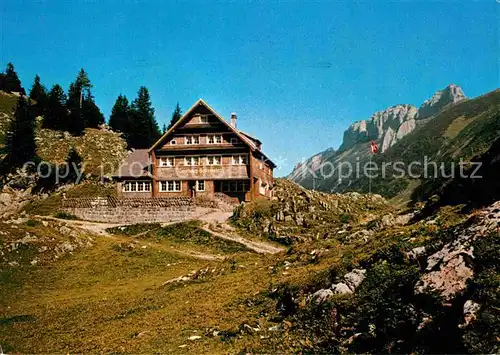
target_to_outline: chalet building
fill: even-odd
[[[211,198],[230,199],[235,202],[250,201],[260,197],[273,197],[273,169],[277,166],[263,153],[261,141],[237,129],[237,114],[231,114],[231,124],[225,120],[201,98],[148,150],[137,150],[131,153],[117,175],[119,194],[124,197],[150,197],[183,196],[189,197],[204,196]]]

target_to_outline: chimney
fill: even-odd
[[[234,112],[232,113],[231,114],[231,124],[235,129],[237,126],[237,116],[235,112]]]

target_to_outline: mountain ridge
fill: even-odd
[[[369,192],[368,185],[362,178],[344,179],[339,169],[344,164],[356,165],[366,163],[370,157],[370,140],[375,141],[379,147],[379,153],[374,158],[378,163],[394,161],[399,155],[389,152],[394,150],[417,151],[424,156],[427,148],[414,150],[411,146],[405,147],[408,143],[400,144],[411,135],[413,144],[428,144],[430,156],[436,155],[441,148],[447,147],[447,158],[451,159],[460,155],[460,144],[466,144],[465,140],[456,137],[471,124],[479,131],[488,132],[488,128],[480,125],[494,125],[495,119],[485,119],[485,116],[494,116],[499,89],[468,100],[459,86],[452,84],[437,92],[422,104],[418,110],[412,105],[394,105],[385,110],[378,111],[368,120],[356,122],[347,129],[343,136],[347,137],[335,154],[319,153],[297,165],[288,178],[303,186],[329,192],[339,192],[348,191]],[[408,186],[409,180],[398,179],[384,185],[385,191],[381,185],[374,192],[381,193],[388,197],[393,197],[403,191]],[[487,150],[497,131],[493,128],[482,143],[480,138],[474,140],[478,150],[467,158]],[[325,179],[319,176],[318,162],[338,168]],[[424,140],[419,143],[418,136],[425,136]],[[433,132],[434,126],[439,127],[438,132]],[[433,134],[426,134],[427,129],[431,130]],[[453,154],[450,150],[455,150],[458,154]],[[428,125],[436,120],[436,124]]]

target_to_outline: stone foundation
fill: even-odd
[[[183,221],[197,218],[213,210],[212,208],[196,206],[192,199],[180,197],[164,198],[127,198],[105,197],[98,197],[96,198],[72,198],[64,199],[62,203],[62,211],[73,215],[81,219],[90,221],[127,224],[132,223],[145,223],[172,222]]]

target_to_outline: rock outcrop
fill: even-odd
[[[368,120],[355,122],[345,131],[344,136],[343,143],[340,150],[346,150],[361,142],[365,142],[371,140],[382,142],[382,151],[386,150],[400,139],[415,129],[415,118],[417,114],[417,108],[412,105],[397,105],[375,113]]]
[[[434,115],[448,105],[453,104],[466,99],[466,97],[462,89],[458,86],[454,84],[450,84],[445,88],[435,93],[430,99],[425,101],[420,107],[418,111],[418,119],[422,119]]]
[[[429,291],[437,291],[445,301],[454,297],[458,293],[462,292],[467,287],[467,281],[473,277],[472,261],[474,258],[474,250],[472,243],[476,238],[483,237],[495,231],[498,231],[500,227],[500,200],[489,207],[483,210],[476,216],[472,217],[476,222],[472,223],[469,227],[460,231],[454,240],[444,245],[442,249],[431,255],[427,259],[427,263],[426,272],[415,286],[415,293],[423,293]]]
[[[369,150],[369,141],[373,140],[377,143],[381,153],[385,152],[396,144],[409,134],[415,131],[419,126],[426,123],[428,118],[438,113],[446,107],[466,99],[461,87],[452,84],[443,89],[438,91],[418,108],[410,104],[399,104],[374,113],[369,119],[355,122],[344,132],[343,141],[338,150],[330,148],[311,157],[297,164],[288,178],[306,187],[327,191],[326,184],[329,191],[337,191],[333,183],[324,184],[320,169],[328,163],[337,168],[343,163],[347,162],[354,166],[358,158],[363,160]],[[338,180],[338,176],[334,174],[331,178],[332,182]]]

